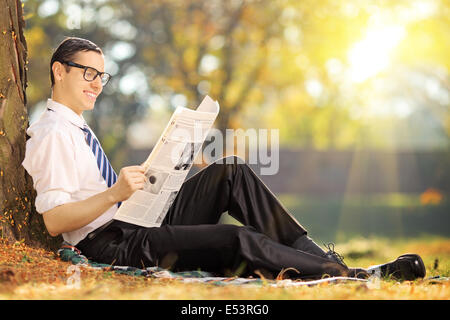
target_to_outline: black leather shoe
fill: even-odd
[[[330,243],[326,245],[324,243],[324,246],[329,250],[325,253],[325,257],[330,260],[335,262],[347,268],[347,266],[344,262],[344,257],[338,253],[334,251],[334,243]]]
[[[424,278],[426,274],[426,269],[422,259],[419,255],[415,254],[406,254],[399,256],[396,260],[383,264],[369,267],[367,270],[370,275],[377,275],[383,277],[390,277],[397,280],[414,280],[420,278]]]
[[[330,243],[324,246],[329,250],[326,253],[326,258],[341,265],[342,266],[346,269],[345,276],[350,277],[362,279],[367,279],[371,276],[370,275],[366,269],[360,268],[349,268],[344,262],[344,257],[338,253],[334,250],[334,243]]]

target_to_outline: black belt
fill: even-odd
[[[88,234],[85,238],[86,239],[91,240],[95,238],[95,236],[108,227],[114,221],[113,219],[98,228]]]

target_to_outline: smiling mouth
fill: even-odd
[[[97,95],[91,92],[85,91],[83,92],[88,96],[90,100],[95,101],[97,96]]]

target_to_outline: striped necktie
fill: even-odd
[[[84,132],[86,141],[94,155],[97,161],[97,165],[100,171],[108,186],[111,187],[117,180],[117,175],[114,170],[107,158],[106,155],[102,149],[99,142],[93,134],[88,125],[86,124],[80,129]],[[118,207],[122,204],[119,202]]]
[[[110,187],[117,181],[117,176],[112,167],[100,145],[99,141],[95,137],[90,129],[86,123],[82,129],[83,133],[84,132],[87,144],[89,145],[97,161],[97,165],[100,171],[108,186]]]

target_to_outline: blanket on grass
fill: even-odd
[[[290,286],[311,286],[326,282],[331,283],[354,282],[366,282],[369,280],[347,277],[333,277],[310,281],[303,281],[286,279],[282,280],[273,280],[254,278],[226,277],[218,277],[209,272],[196,270],[179,272],[175,272],[159,267],[148,267],[144,269],[128,266],[118,266],[100,263],[90,260],[81,253],[79,249],[67,243],[63,243],[62,247],[56,252],[62,261],[70,262],[75,265],[105,271],[110,271],[131,276],[140,276],[156,278],[176,279],[186,283],[198,282],[211,284],[219,286],[230,285],[249,285]]]
[[[289,286],[314,286],[323,283],[334,283],[353,282],[372,283],[375,279],[361,279],[349,277],[331,277],[318,280],[306,281],[286,279],[280,280],[272,280],[252,278],[228,277],[218,277],[209,272],[196,270],[180,272],[175,272],[159,267],[148,267],[144,269],[128,266],[118,266],[94,262],[88,259],[75,247],[67,243],[63,243],[61,247],[57,252],[62,261],[71,262],[72,264],[99,270],[110,271],[131,276],[140,276],[156,278],[176,279],[186,283],[198,282],[211,284],[219,286],[230,285],[266,285],[278,287]],[[432,283],[445,282],[450,280],[448,277],[435,276],[424,279]]]

